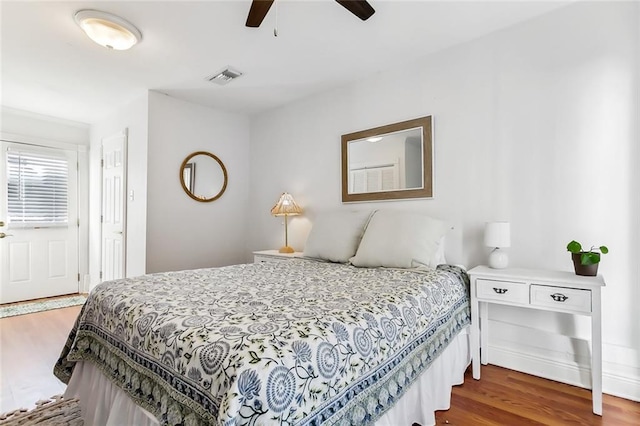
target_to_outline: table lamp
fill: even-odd
[[[285,232],[285,245],[279,249],[279,253],[294,253],[294,249],[288,246],[288,230],[287,226],[288,216],[294,216],[302,213],[302,208],[299,207],[291,195],[285,192],[281,196],[277,203],[271,210],[271,214],[275,216],[284,216]]]
[[[501,249],[510,247],[510,222],[490,222],[486,224],[485,230],[484,241],[486,246],[494,248],[489,256],[488,262],[490,267],[496,269],[502,269],[508,267],[508,253],[504,250]]]

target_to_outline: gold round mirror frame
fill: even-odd
[[[226,168],[220,159],[215,155],[209,152],[203,151],[197,151],[187,156],[182,163],[180,169],[180,179],[181,185],[186,194],[193,199],[200,202],[211,202],[216,200],[222,196],[226,189],[228,181],[228,176]],[[204,155],[209,157],[216,161],[222,169],[224,181],[220,190],[214,197],[206,198],[203,196],[199,196],[195,194],[186,186],[184,178],[184,172],[186,167],[190,160],[199,155]]]

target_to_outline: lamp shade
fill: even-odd
[[[271,214],[275,216],[289,216],[298,215],[302,213],[302,208],[298,206],[294,199],[290,194],[285,192],[281,196],[277,203],[271,210]]]
[[[494,247],[503,248],[510,247],[510,222],[490,222],[486,224],[484,237],[485,245],[489,247]]]

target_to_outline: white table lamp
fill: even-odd
[[[490,222],[486,224],[485,231],[485,245],[494,248],[489,256],[488,262],[490,267],[496,269],[505,269],[508,265],[508,253],[501,249],[510,247],[510,222]]]

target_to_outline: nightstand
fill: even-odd
[[[471,283],[471,314],[472,318],[471,335],[471,344],[474,379],[480,380],[481,364],[486,365],[488,361],[488,305],[492,303],[587,316],[591,316],[591,343],[592,355],[591,364],[593,412],[602,416],[602,349],[601,326],[601,290],[605,283],[603,276],[592,277],[578,276],[571,272],[519,269],[494,269],[484,266],[478,266],[468,271]]]
[[[253,252],[254,258],[254,263],[269,262],[274,262],[290,260],[296,258],[304,257],[302,252],[286,253],[281,253],[277,250],[264,250],[262,251],[257,251]]]

